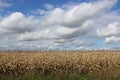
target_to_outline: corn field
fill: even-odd
[[[110,77],[117,80],[119,80],[120,78],[120,52],[118,51],[8,51],[10,52],[5,51],[1,51],[0,54],[0,76],[19,76],[36,75],[44,76],[51,75],[55,75],[68,74],[72,75],[73,74],[83,74],[92,75],[93,77],[97,77],[101,79],[102,80],[108,80],[106,79]]]

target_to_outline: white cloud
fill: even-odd
[[[120,30],[119,26],[120,26],[118,22],[113,22],[115,23],[111,23],[106,27],[100,28],[102,29],[97,29],[97,31],[96,32],[99,37],[106,37],[111,36],[117,34],[119,34],[120,33],[119,30]]]
[[[47,10],[44,10],[38,9],[37,14],[39,11],[40,16],[30,15],[26,16],[26,15],[20,12],[14,12],[8,16],[5,17],[0,20],[0,36],[3,37],[9,36],[13,39],[11,40],[15,39],[14,43],[18,43],[11,46],[15,47],[15,45],[19,47],[23,47],[22,46],[26,47],[30,47],[32,48],[33,46],[39,48],[43,49],[48,48],[46,49],[66,48],[70,48],[74,46],[78,48],[81,47],[89,46],[90,47],[95,45],[95,43],[93,42],[88,42],[90,41],[88,40],[93,38],[91,36],[96,34],[97,32],[97,36],[101,37],[102,38],[106,38],[106,43],[108,43],[112,40],[107,37],[114,35],[118,35],[119,33],[119,23],[118,18],[115,18],[117,14],[111,14],[115,16],[110,17],[104,15],[108,14],[108,10],[115,4],[116,0],[98,0],[98,1],[86,3],[82,3],[71,6],[69,6],[69,5],[63,8],[64,7],[52,8],[54,7],[48,4],[45,5]],[[81,40],[85,40],[85,42],[81,42]],[[105,19],[106,19],[106,21],[102,21]],[[104,26],[104,25],[108,25],[109,26]],[[77,43],[74,43],[75,40]],[[79,41],[79,44],[76,44],[78,43]]]
[[[112,43],[120,42],[120,37],[110,36],[112,37],[108,37],[105,39],[105,43],[109,44]]]
[[[31,13],[43,15],[47,12],[44,10],[39,9],[33,12]]]
[[[48,33],[48,31],[46,29],[45,31],[37,32],[28,32],[24,33],[19,36],[18,37],[19,40],[28,41],[41,40],[48,40],[56,38],[56,36],[51,33],[52,34]]]
[[[103,27],[98,27],[96,30],[97,38],[98,36],[100,40],[101,38],[106,40],[103,42],[106,44],[113,44],[119,42],[120,42],[120,37],[119,39],[120,35],[119,37],[120,33],[120,23],[119,25],[120,21],[120,16],[116,13],[118,12],[112,12],[112,13],[105,15],[107,16],[102,17],[101,21],[102,20],[103,20],[103,24],[102,22],[101,25]],[[108,26],[105,26],[106,25]]]
[[[76,32],[77,29],[75,28],[76,29],[72,28],[64,27],[59,26],[61,27],[57,28],[56,29],[54,32],[54,33],[60,35],[58,36],[63,36],[67,35],[72,34],[75,32]]]
[[[46,18],[48,19],[45,19],[48,24],[58,24],[69,27],[77,27],[82,25],[82,22],[83,24],[86,20],[91,18],[95,16],[100,13],[100,12],[110,8],[116,1],[117,0],[111,1],[105,0],[103,1],[99,1],[92,3],[82,3],[78,5],[74,5],[73,7],[66,9],[59,8],[55,8],[49,15],[46,15]]]
[[[15,33],[13,34],[20,33],[29,32],[33,30],[34,30],[37,20],[33,20],[35,19],[31,16],[27,17],[21,13],[20,12],[16,12],[10,15],[11,16],[6,17],[0,21],[0,27],[1,25],[0,30],[0,34],[8,34]]]

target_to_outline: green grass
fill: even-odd
[[[71,75],[73,76],[67,75],[63,75],[61,76],[48,76],[44,77],[36,76],[22,77],[8,77],[0,78],[0,80],[96,80],[92,78],[92,77],[84,75]]]

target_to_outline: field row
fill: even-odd
[[[98,51],[100,52],[93,51],[89,52],[91,51],[81,52],[77,51],[67,52],[62,52],[53,51],[49,52],[0,52],[0,76],[21,76],[38,75],[42,76],[55,75],[60,75],[65,74],[69,75],[80,74],[91,75],[94,77],[96,77],[102,80],[106,80],[111,77],[112,78],[118,80],[116,79],[120,78],[120,52],[118,51],[114,52],[106,51]]]

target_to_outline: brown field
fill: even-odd
[[[51,75],[56,75],[67,74],[71,75],[78,74],[92,75],[92,76],[102,80],[107,80],[109,77],[114,79],[111,80],[119,80],[120,78],[120,52],[118,51],[42,51],[44,52],[30,51],[32,52],[26,51],[20,52],[16,51],[12,51],[8,52],[9,51],[1,51],[0,54],[0,76],[19,76],[36,75],[44,76]]]

